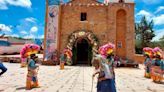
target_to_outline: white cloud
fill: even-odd
[[[12,26],[8,26],[4,24],[0,24],[0,30],[6,32],[12,32],[11,27]]]
[[[30,0],[0,0],[0,10],[7,10],[8,9],[8,5],[18,6],[27,8],[31,9],[32,4]]]
[[[164,29],[159,29],[161,30],[156,30],[155,33],[156,36],[151,40],[153,41],[157,41],[164,36]]]
[[[11,5],[24,7],[29,8],[31,8],[32,4],[30,0],[6,0],[7,3]]]
[[[39,35],[37,36],[33,34],[30,34],[23,37],[24,38],[28,39],[33,38],[33,39],[36,38],[43,39],[44,37],[44,35]]]
[[[39,36],[37,37],[43,39],[44,37],[44,35]]]
[[[10,35],[13,37],[21,37],[17,34],[12,34],[14,35]]]
[[[28,39],[33,38],[37,38],[32,34],[28,35],[27,35],[22,38],[24,38]]]
[[[146,4],[158,4],[162,2],[164,0],[141,0]]]
[[[159,6],[155,13],[157,13],[161,11],[164,11],[164,6],[160,6],[160,8]]]
[[[164,14],[161,14],[161,15],[153,18],[155,26],[156,25],[160,25],[164,24]]]
[[[3,37],[21,37],[17,34],[8,34]]]
[[[147,11],[143,10],[139,11],[135,16],[135,17],[142,16],[147,16],[145,17],[149,20],[153,20],[155,25],[160,25],[164,24],[164,14],[158,15],[160,16],[155,16],[155,15]],[[162,9],[161,7],[160,9]],[[164,8],[164,7],[163,6],[163,8]]]
[[[148,20],[152,18],[154,15],[151,13],[147,11],[143,10],[139,11],[136,15],[137,16],[147,16],[145,17],[149,19]]]
[[[36,23],[37,19],[36,19],[32,17],[28,17],[30,18],[25,18],[25,21],[32,22],[32,23]]]
[[[0,0],[0,3],[5,3],[5,1],[4,0]]]
[[[38,28],[35,26],[33,26],[30,30],[31,33],[34,33],[38,31]]]
[[[148,16],[152,16],[152,14],[144,10],[139,11],[136,15],[138,16],[143,15]]]
[[[42,35],[41,38],[44,38],[44,35]]]
[[[17,27],[15,28],[21,32],[22,31],[24,31],[30,32],[32,27],[35,25],[37,25],[37,24],[33,22],[35,22],[35,18],[29,17],[28,18],[24,18],[19,20],[19,24],[16,26]],[[29,31],[27,31],[27,30],[28,30]]]
[[[20,31],[20,33],[24,35],[28,33],[25,31]]]
[[[0,10],[7,10],[8,8],[6,4],[5,0],[0,0]]]

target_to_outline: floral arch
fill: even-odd
[[[88,39],[89,43],[92,45],[92,49],[97,50],[98,48],[99,43],[98,39],[93,32],[90,31],[78,30],[76,31],[75,31],[69,35],[68,40],[67,48],[71,50],[72,50],[74,44],[78,38],[84,38]]]
[[[95,54],[98,48],[99,44],[99,43],[98,39],[93,32],[89,31],[82,30],[79,30],[75,31],[68,36],[68,42],[66,46],[66,48],[70,49],[72,52],[73,53],[74,53],[73,47],[74,48],[75,47],[77,42],[78,42],[79,39],[83,39],[87,40],[87,41],[91,47],[92,51],[91,52],[93,56],[94,52]],[[72,59],[74,62],[75,59],[73,58],[75,58],[73,54]],[[91,56],[89,60],[92,58]]]

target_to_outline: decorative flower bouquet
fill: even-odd
[[[73,55],[71,50],[69,49],[64,49],[64,54],[66,54],[67,55],[66,62],[67,65],[72,65],[73,61],[72,63],[72,55]]]
[[[144,47],[146,48],[143,48],[144,55],[148,55],[149,57],[153,57],[153,52],[154,52],[152,48],[148,47]]]
[[[107,57],[107,55],[109,55],[113,53],[114,51],[115,45],[111,43],[107,43],[109,44],[106,44],[102,46],[99,48],[99,52],[103,57]]]

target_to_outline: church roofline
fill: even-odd
[[[110,0],[108,4],[106,4],[102,2],[95,0],[90,0],[96,2],[94,3],[79,3],[78,5],[80,6],[83,5],[81,6],[85,5],[89,5],[94,6],[94,5],[98,6],[99,5],[103,6],[107,6],[111,4],[135,4],[133,0],[125,0],[125,2],[121,3],[117,2],[119,1],[114,1]],[[66,3],[63,3],[63,5],[77,5],[77,4],[73,4],[73,1],[76,1],[74,0],[72,0]],[[129,1],[130,1],[130,2],[129,3]],[[96,3],[98,4],[95,4]]]
[[[123,0],[124,2],[122,3],[134,3],[134,0]],[[119,0],[109,0],[109,3],[119,3]]]
[[[107,6],[120,5],[127,5],[127,4],[131,5],[135,5],[135,3],[121,3],[111,2],[107,4],[101,3],[96,3],[98,4],[92,3],[82,3],[74,4],[70,2],[71,3],[66,3],[61,5],[68,6],[66,5],[73,6],[105,6],[109,7]]]
[[[90,0],[95,2],[101,4],[104,4],[96,0]],[[71,3],[76,0],[72,0],[68,2],[65,4],[69,3]]]

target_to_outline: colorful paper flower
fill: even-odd
[[[144,47],[146,48],[143,48],[144,55],[148,55],[149,57],[153,57],[153,49],[149,47]]]
[[[155,56],[159,55],[161,59],[162,57],[163,59],[163,51],[158,47],[156,47],[153,49],[154,55]]]
[[[32,54],[37,54],[40,49],[40,47],[38,45],[34,44],[26,44],[22,49],[20,52],[21,58],[26,58]]]
[[[109,44],[106,44],[100,47],[99,49],[99,53],[104,57],[106,57],[108,55],[112,54],[114,51],[115,45],[111,43],[107,43]]]
[[[68,55],[67,56],[67,58],[71,58],[72,56],[72,51],[69,49],[64,49],[64,54]]]

